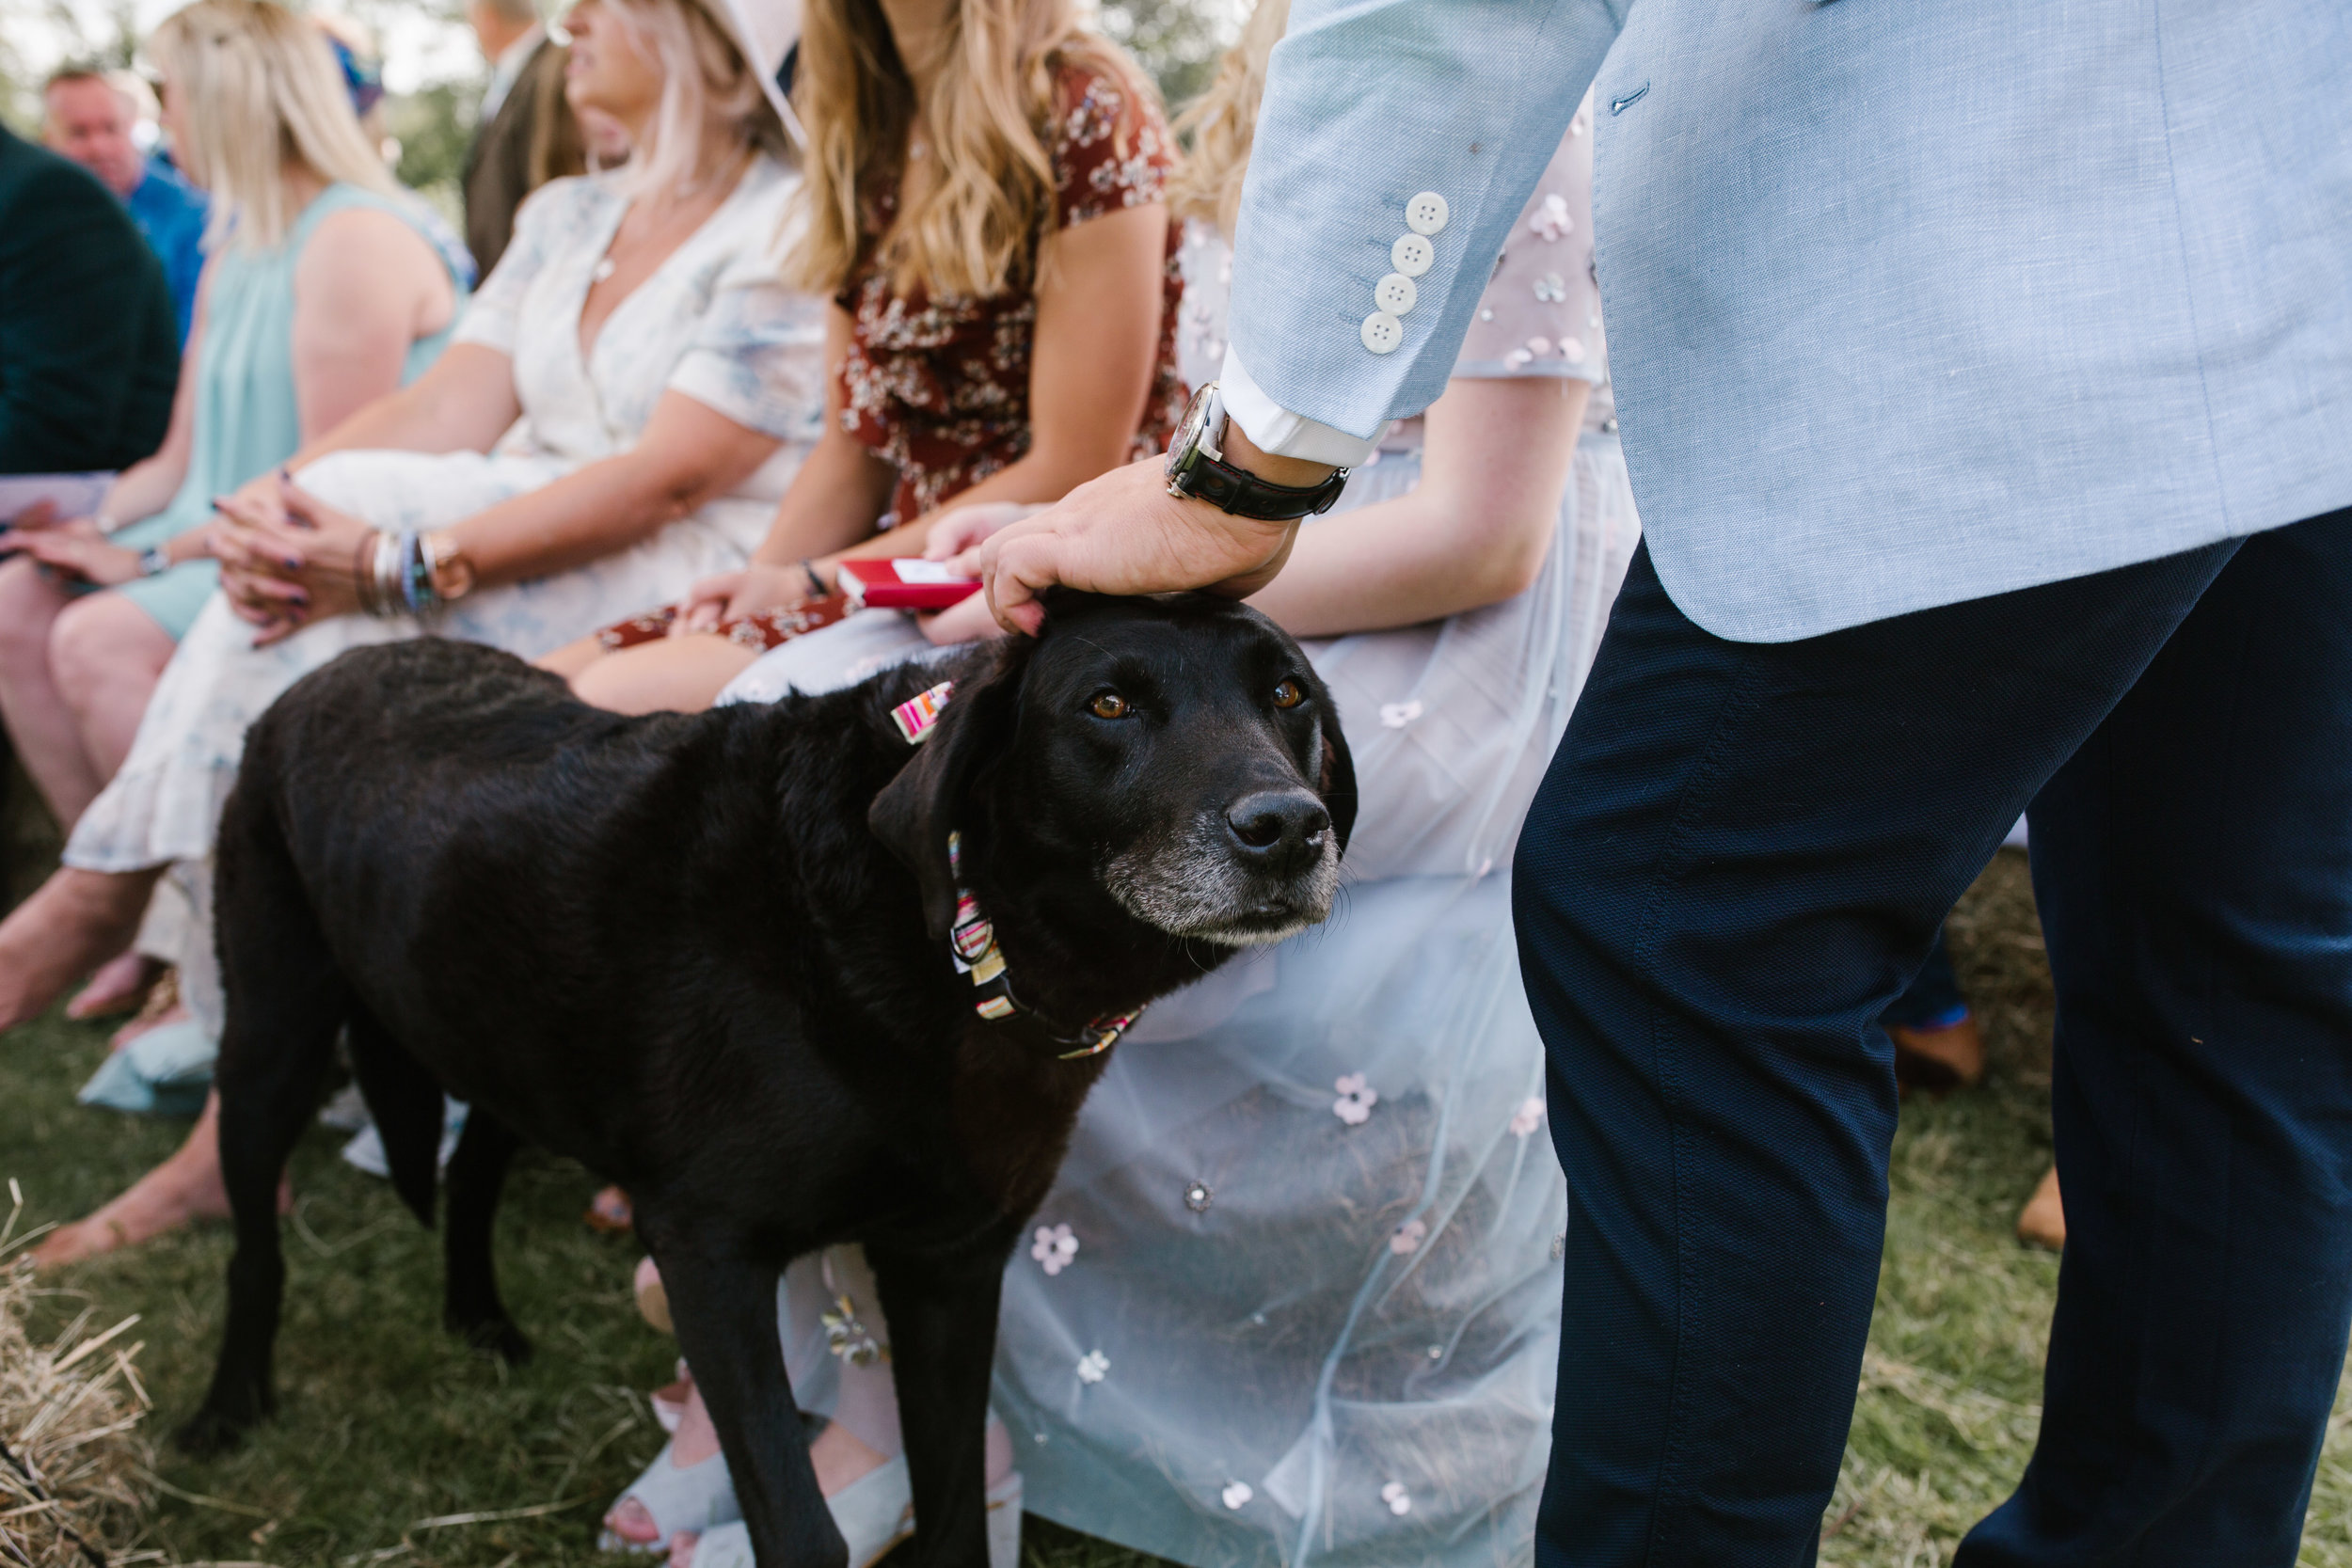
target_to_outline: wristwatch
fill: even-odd
[[[141,551],[137,558],[137,573],[140,578],[149,578],[158,576],[170,569],[173,563],[166,548],[157,545]]]
[[[445,603],[463,598],[476,584],[476,569],[452,532],[442,531],[425,534],[421,543],[421,549],[436,599]]]
[[[1331,508],[1343,488],[1350,471],[1340,467],[1318,485],[1292,486],[1272,483],[1221,460],[1228,419],[1217,382],[1205,384],[1194,396],[1168,448],[1166,464],[1169,495],[1206,501],[1232,515],[1270,521],[1288,521],[1320,514]]]

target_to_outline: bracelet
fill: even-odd
[[[400,535],[400,585],[402,601],[409,613],[420,618],[427,617],[441,609],[441,600],[434,583],[430,567],[419,534],[412,531],[404,531]]]
[[[404,609],[402,591],[402,560],[405,543],[413,540],[414,534],[398,535],[377,529],[362,539],[355,557],[353,581],[361,610],[376,618],[390,618]]]
[[[833,591],[814,565],[811,558],[801,558],[799,564],[810,586],[813,596],[820,598],[830,596]]]

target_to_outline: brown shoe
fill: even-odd
[[[1899,1085],[1938,1094],[1976,1085],[1984,1075],[1985,1047],[1972,1012],[1953,1023],[1936,1029],[1888,1028],[1895,1050],[1895,1072]]]
[[[2062,1253],[2066,1237],[2066,1223],[2062,1206],[2057,1170],[2054,1164],[2044,1176],[2019,1215],[2016,1232],[2023,1243]]]

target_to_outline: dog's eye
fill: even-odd
[[[1132,710],[1128,701],[1115,691],[1104,691],[1093,698],[1089,705],[1090,712],[1098,718],[1109,721],[1120,720],[1129,716]]]
[[[1293,679],[1285,679],[1276,687],[1273,695],[1274,704],[1278,708],[1289,709],[1297,705],[1304,700],[1305,692],[1300,683]]]

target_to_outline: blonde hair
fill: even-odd
[[[1180,218],[1198,218],[1214,224],[1230,240],[1234,234],[1259,108],[1263,93],[1270,54],[1286,31],[1291,0],[1259,0],[1240,36],[1219,59],[1211,86],[1176,119],[1173,129],[1190,141],[1190,154],[1169,184],[1170,211]]]
[[[1029,274],[1037,236],[1053,217],[1057,184],[1048,141],[1057,112],[1056,73],[1064,65],[1083,63],[1116,81],[1126,100],[1118,134],[1121,150],[1156,92],[1119,49],[1081,27],[1075,0],[961,0],[950,9],[928,118],[936,181],[916,204],[899,211],[880,261],[900,293],[918,284],[943,296],[993,296]],[[786,259],[786,281],[811,292],[833,293],[849,284],[866,247],[862,208],[898,176],[916,110],[915,90],[876,0],[806,0],[793,103],[809,137],[799,240]]]
[[[323,181],[346,182],[390,196],[401,190],[359,126],[340,71],[320,30],[271,0],[199,0],[167,19],[150,39],[148,49],[185,108],[179,117],[184,136],[174,153],[210,195],[211,215],[203,243],[212,250],[231,239],[245,250],[268,249],[282,242],[296,214],[289,209],[282,175],[288,162],[298,163]]]
[[[781,158],[788,156],[789,145],[780,119],[765,96],[755,71],[727,32],[697,0],[603,0],[643,58],[660,69],[663,84],[659,107],[620,174],[628,194],[675,194],[692,189],[701,175],[705,147],[714,141],[734,150],[755,149]]]

